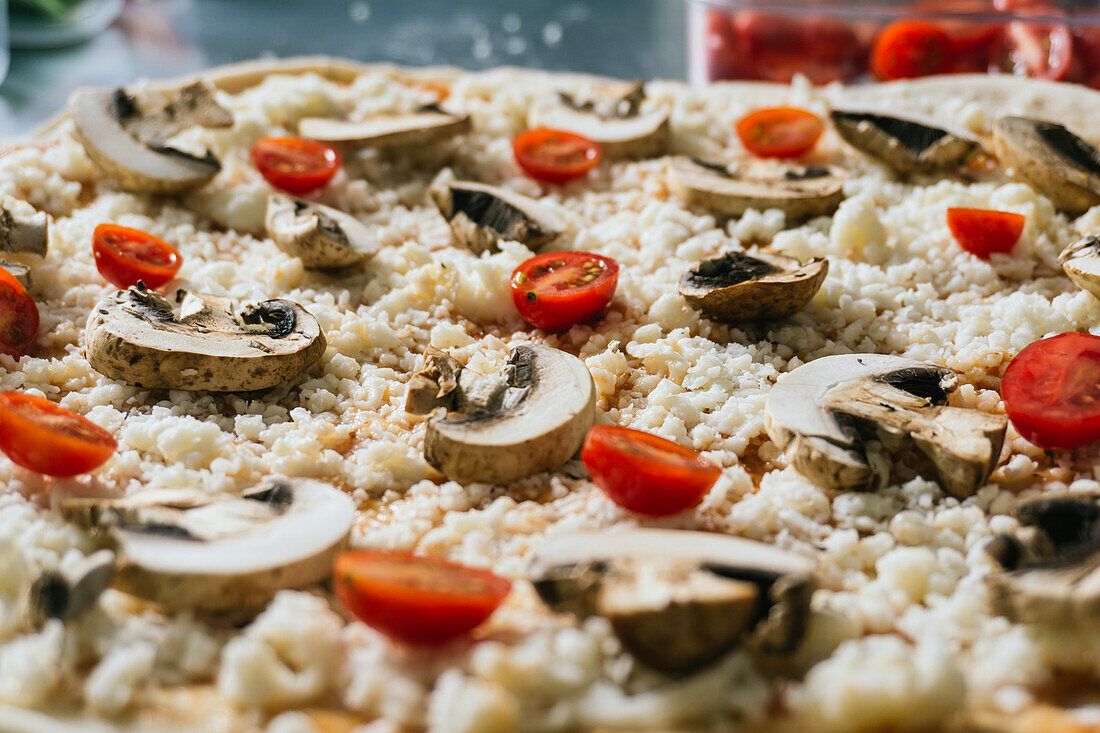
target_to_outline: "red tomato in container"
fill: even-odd
[[[580,454],[594,483],[618,505],[633,512],[650,516],[663,516],[675,514],[698,504],[721,475],[721,469],[695,452],[676,443],[652,434],[619,426],[597,425],[589,433]]]
[[[66,477],[89,472],[104,463],[116,451],[117,443],[107,431],[83,417],[44,398],[16,391],[0,392],[0,449],[15,463],[30,470],[57,477]]]
[[[530,324],[547,331],[559,331],[589,320],[600,314],[611,300],[617,286],[619,266],[615,260],[592,253],[565,251],[537,255],[521,263],[513,272],[510,283],[514,303],[521,316]]]
[[[37,340],[40,316],[36,304],[23,285],[6,269],[0,268],[0,352],[18,358],[31,352]]]
[[[955,73],[984,73],[988,71],[1000,47],[1004,24],[993,21],[996,11],[992,0],[924,0],[913,5],[914,11],[930,14],[927,19],[935,23],[950,38],[952,49],[952,61],[949,71]]]
[[[176,275],[182,264],[182,259],[178,251],[168,243],[146,232],[113,224],[99,224],[93,232],[93,252],[97,268],[104,278],[119,288],[127,288],[141,281],[149,288],[158,288],[171,280]]]
[[[948,208],[946,217],[948,226],[954,238],[961,248],[983,259],[987,259],[994,253],[1008,253],[1019,239],[1026,223],[1026,216],[1017,213],[967,208]]]
[[[552,183],[563,183],[585,175],[599,163],[602,153],[599,144],[587,138],[571,132],[546,128],[534,128],[521,133],[513,139],[513,150],[516,161],[526,173],[537,180]]]
[[[752,11],[740,11],[732,18],[746,78],[766,80],[786,83],[797,73],[803,74],[816,84],[847,80],[857,76],[863,68],[866,48],[849,23],[822,16],[805,17]]]
[[[757,110],[744,117],[737,123],[736,131],[740,140],[747,150],[757,156],[769,158],[788,158],[801,156],[811,151],[825,130],[824,122],[810,111],[795,107],[774,107]]]
[[[397,552],[360,550],[340,553],[334,561],[334,585],[336,593],[347,610],[368,625],[393,639],[411,644],[426,645],[442,644],[467,634],[488,619],[510,593],[511,582],[487,570],[465,566],[440,558]]]
[[[1025,19],[1013,20],[1007,24],[999,57],[995,59],[1003,70],[1019,75],[1050,80],[1065,80],[1070,73],[1074,63],[1074,39],[1068,24],[1055,22],[1066,14],[1056,5],[1038,0],[993,0],[997,10],[1022,16],[1034,16],[1038,19],[1034,22]]]
[[[732,17],[724,11],[708,10],[706,14],[704,37],[707,74],[710,80],[740,79],[749,76],[747,62]]]
[[[261,138],[251,147],[251,157],[255,166],[271,186],[295,195],[303,195],[323,187],[335,176],[341,165],[341,158],[335,149],[320,142],[297,137]]]
[[[891,23],[881,30],[875,40],[871,51],[870,68],[875,77],[881,80],[893,80],[918,77],[951,71],[953,63],[953,43],[942,28],[934,23],[921,20],[903,20]]]
[[[1016,428],[1025,439],[1045,449],[1071,449],[1100,440],[1100,337],[1088,334],[1069,332],[1032,343],[1021,351],[1006,368],[1001,385],[1001,393],[1008,416]]]

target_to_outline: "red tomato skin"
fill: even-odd
[[[931,22],[916,20],[903,20],[889,24],[879,34],[872,45],[870,65],[873,75],[880,80],[892,80],[917,77],[948,72],[953,65],[951,40],[939,26]]]
[[[40,315],[36,304],[23,285],[7,270],[0,268],[0,352],[16,358],[30,354],[36,344],[40,321]]]
[[[614,294],[617,287],[619,267],[614,259],[591,253],[579,252],[554,252],[537,255],[521,263],[514,271],[510,280],[513,302],[522,317],[530,324],[545,331],[564,331],[576,324],[590,321],[604,311]],[[538,290],[537,280],[530,280],[531,271],[561,260],[568,266],[574,263],[582,263],[586,260],[596,262],[603,272],[599,278],[580,289],[553,291]]]
[[[656,435],[619,426],[597,425],[589,433],[580,454],[594,483],[619,506],[636,513],[654,517],[674,515],[698,504],[721,474],[720,468],[691,450]]]
[[[1074,449],[1100,439],[1100,379],[1100,336],[1069,332],[1035,342],[1024,348],[1007,366],[1001,384],[1001,392],[1007,415],[1018,432],[1028,441],[1045,449]],[[1069,386],[1088,389],[1084,404],[1069,403],[1062,388],[1068,380]]]
[[[334,585],[337,595],[347,610],[363,622],[394,640],[414,645],[441,645],[466,635],[489,618],[509,594],[512,582],[483,569],[468,567],[439,558],[399,552],[357,550],[344,552],[337,556],[334,565]],[[376,563],[390,566],[408,564],[415,569],[439,573],[441,583],[439,588],[402,586],[398,583],[371,582],[363,569]],[[465,593],[452,589],[455,578],[460,583],[481,585],[481,592]]]
[[[67,477],[90,472],[102,464],[113,455],[117,447],[115,439],[102,428],[79,415],[63,408],[44,398],[16,391],[0,392],[0,449],[15,463],[29,470],[56,477]]]
[[[580,135],[568,131],[545,128],[533,128],[520,133],[513,140],[513,154],[518,165],[532,178],[547,183],[562,184],[585,175],[599,163],[602,157],[602,150],[599,144]]]
[[[293,195],[304,195],[324,187],[336,175],[342,164],[339,153],[332,147],[316,141],[293,137],[262,138],[253,145],[250,152],[253,164],[270,185]]]
[[[983,259],[987,259],[994,253],[1009,253],[1020,238],[1026,223],[1026,216],[1016,213],[991,210],[962,208],[948,208],[947,213],[947,224],[955,240],[961,248]]]
[[[813,113],[797,107],[773,107],[756,110],[737,121],[736,132],[744,147],[755,156],[767,158],[790,158],[799,157],[811,151],[825,130],[824,123]]]
[[[93,232],[93,253],[98,271],[109,282],[119,288],[129,288],[140,281],[150,288],[159,288],[176,276],[182,264],[182,258],[177,250],[166,242],[143,231],[111,224],[99,224]],[[153,263],[139,259],[128,254],[122,241],[154,249],[164,264]]]

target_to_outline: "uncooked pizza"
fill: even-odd
[[[1081,731],[1100,724],[1100,483],[1100,274],[1100,166],[1094,118],[1100,92],[1048,82],[964,75],[850,88],[738,83],[699,88],[507,69],[473,73],[308,59],[219,68],[189,80],[77,91],[64,114],[0,158],[0,732],[183,731],[294,733],[547,733],[577,731]]]

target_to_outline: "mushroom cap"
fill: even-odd
[[[0,259],[0,268],[4,269],[23,285],[25,289],[29,290],[32,286],[31,270],[27,265],[17,262],[11,262]]]
[[[179,193],[205,184],[221,170],[221,164],[210,154],[200,158],[168,146],[143,143],[123,127],[121,115],[132,111],[132,100],[120,91],[89,88],[75,91],[70,103],[70,110],[74,123],[74,133],[94,163],[126,190],[153,193]]]
[[[103,591],[110,586],[116,571],[116,555],[110,550],[103,549],[86,556],[74,566],[65,570],[44,572],[33,582],[29,591],[28,609],[33,621],[38,622],[48,618],[72,619],[80,616],[94,605]]]
[[[897,356],[872,354],[847,354],[820,358],[801,366],[785,376],[769,391],[764,412],[768,436],[787,452],[795,468],[815,482],[828,488],[865,490],[872,488],[880,477],[868,459],[864,436],[871,432],[891,450],[897,450],[910,441],[933,461],[942,487],[957,498],[971,495],[985,480],[998,462],[1007,420],[1002,416],[946,406],[948,394],[958,387],[958,376],[950,369]]]
[[[985,579],[990,589],[990,601],[994,611],[1017,622],[1038,623],[1073,629],[1095,629],[1100,627],[1100,492],[1063,492],[1044,494],[1019,503],[1014,512],[1022,527],[1013,535],[1001,535],[995,540],[1015,549],[997,558],[1006,568],[990,575]]]
[[[351,265],[373,257],[380,245],[364,225],[352,216],[333,208],[274,192],[268,199],[265,221],[266,231],[278,247],[288,254],[300,258],[305,266],[311,268],[333,268]]]
[[[501,188],[469,181],[453,181],[446,183],[438,183],[431,186],[430,193],[440,212],[448,222],[458,241],[476,253],[496,251],[501,240],[518,241],[531,249],[536,250],[559,236],[566,228],[565,222],[558,213],[527,196]]]
[[[481,375],[463,368],[447,356],[434,359],[449,365],[451,380],[430,362],[411,382],[407,409],[418,411],[444,406],[449,412],[437,409],[428,421],[423,452],[428,463],[453,480],[505,484],[538,473],[558,468],[576,454],[595,419],[595,386],[584,363],[568,353],[539,344],[518,346],[510,352],[508,365],[502,377]],[[418,395],[435,392],[436,401],[418,399]]]
[[[73,499],[59,503],[62,516],[106,537],[120,557],[114,587],[173,609],[188,608],[214,613],[256,610],[282,589],[299,588],[323,581],[331,575],[334,556],[344,544],[355,518],[354,503],[347,494],[323,482],[297,478],[270,480],[236,498],[193,490],[150,491],[119,500]]]
[[[683,275],[678,290],[690,305],[715,320],[732,323],[762,319],[777,319],[784,318],[803,308],[820,288],[828,272],[828,261],[823,258],[815,258],[803,266],[797,259],[782,255],[758,251],[750,255],[742,252],[731,252],[717,258],[705,260]]]
[[[1100,235],[1093,234],[1085,237],[1068,246],[1059,256],[1059,260],[1068,277],[1082,289],[1100,299]]]
[[[619,532],[566,535],[548,540],[534,552],[528,573],[543,600],[557,612],[571,612],[581,618],[591,615],[605,616],[626,648],[647,665],[671,673],[687,673],[721,656],[752,632],[756,644],[777,651],[794,649],[800,639],[808,618],[814,566],[808,558],[763,543],[715,533],[656,529],[638,529]]]
[[[239,308],[229,299],[178,289],[171,301],[140,285],[120,290],[100,301],[90,315],[85,332],[85,352],[91,366],[107,377],[145,388],[223,391],[252,391],[270,388],[293,378],[320,359],[328,345],[315,317],[298,304],[287,300],[269,300]]]
[[[593,101],[578,103],[569,95],[561,92],[545,97],[533,105],[528,114],[528,127],[544,127],[572,132],[599,143],[603,154],[609,158],[632,157],[651,157],[663,154],[670,137],[669,119],[671,110],[666,103],[644,110],[640,109],[644,96],[644,87],[637,82],[620,95],[609,95],[601,104]]]
[[[836,131],[849,144],[867,155],[884,163],[900,173],[908,173],[916,171],[929,172],[959,167],[967,158],[984,149],[980,140],[965,131],[950,128],[928,120],[915,117],[903,117],[882,111],[833,109],[830,115]]]
[[[836,210],[844,197],[843,187],[848,175],[841,169],[829,166],[808,167],[766,164],[741,171],[731,171],[724,166],[683,156],[671,158],[669,166],[669,185],[671,190],[687,204],[729,216],[740,216],[749,209],[781,209],[790,220],[797,220],[830,214]]]
[[[304,137],[328,143],[354,147],[368,147],[381,148],[423,145],[468,132],[472,125],[468,114],[453,114],[436,107],[428,107],[413,113],[396,115],[376,116],[360,121],[352,121],[327,118],[304,118],[299,121],[299,134]]]
[[[1062,125],[1032,118],[1011,116],[999,119],[993,127],[993,141],[997,157],[1015,179],[1029,184],[1052,201],[1056,208],[1076,215],[1100,203],[1100,152]]]

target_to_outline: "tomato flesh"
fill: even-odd
[[[952,53],[953,47],[951,40],[942,28],[928,21],[906,20],[892,23],[884,28],[877,36],[872,46],[870,66],[873,74],[880,80],[892,80],[918,77],[950,71],[953,63]]]
[[[618,505],[633,512],[649,516],[664,516],[675,514],[698,504],[721,475],[719,467],[691,450],[671,441],[649,433],[618,426],[597,425],[589,433],[580,454],[594,483]]]
[[[368,625],[393,639],[411,644],[428,645],[442,644],[467,634],[486,620],[501,604],[510,592],[511,582],[487,570],[468,567],[440,558],[397,552],[361,550],[344,552],[337,556],[334,565],[334,584],[337,595],[348,611]]]
[[[136,284],[140,281],[150,288],[158,288],[171,280],[178,272],[182,264],[182,258],[176,249],[162,240],[143,231],[113,224],[99,224],[93,232],[93,252],[97,268],[104,278],[119,288],[127,288]]]
[[[537,180],[552,183],[562,183],[584,176],[598,164],[602,156],[602,150],[597,142],[571,132],[546,128],[534,128],[521,133],[513,139],[513,152],[518,165],[529,175]]]
[[[961,248],[983,259],[988,259],[993,253],[1007,253],[1012,249],[1022,234],[1026,221],[1026,216],[1016,213],[991,210],[964,208],[948,208],[947,213],[947,224],[955,240]]]
[[[17,358],[31,353],[37,340],[40,316],[37,306],[22,284],[6,269],[0,268],[0,352]]]
[[[30,470],[57,477],[66,477],[89,472],[104,463],[116,451],[117,443],[107,431],[83,417],[41,397],[16,391],[0,392],[0,449],[15,463]]]
[[[746,150],[759,157],[774,158],[786,158],[797,157],[809,152],[815,146],[825,129],[823,121],[808,110],[792,107],[776,107],[757,110],[747,115],[737,123],[736,132]]]
[[[295,195],[302,195],[316,190],[324,186],[335,176],[341,165],[340,156],[334,148],[316,141],[292,137],[259,139],[251,149],[251,156],[255,166],[267,181],[274,187]]]
[[[565,330],[576,324],[590,320],[600,314],[611,300],[617,286],[619,266],[615,260],[592,253],[567,251],[539,254],[521,263],[513,272],[510,283],[514,303],[521,316],[532,325],[547,331]]]
[[[1001,385],[1001,392],[1008,416],[1023,438],[1045,449],[1071,449],[1100,440],[1100,337],[1088,334],[1069,332],[1032,343],[1021,351],[1006,368]]]

